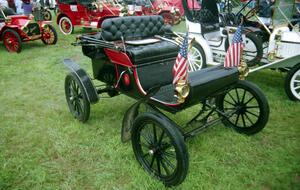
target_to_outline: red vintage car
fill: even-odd
[[[173,6],[169,6],[169,4],[164,2],[164,1],[159,0],[153,1],[154,3],[150,0],[140,1],[137,0],[136,2],[132,2],[128,4],[128,14],[131,15],[141,16],[142,15],[160,15],[164,18],[164,22],[167,24],[173,25],[175,24],[179,24],[181,20],[181,16],[179,11],[180,10]]]
[[[87,28],[100,28],[101,24],[106,18],[117,17],[123,15],[121,7],[115,5],[115,4],[104,1],[86,0],[57,0],[57,4],[60,11],[57,17],[57,23],[62,33],[66,35],[72,34],[74,30],[74,26],[79,26]]]
[[[2,40],[4,45],[8,52],[15,52],[19,53],[22,49],[22,42],[26,42],[41,39],[44,44],[49,45],[56,44],[57,40],[57,35],[56,31],[53,26],[49,24],[49,21],[37,21],[39,22],[34,21],[34,17],[32,16],[19,15],[15,15],[14,11],[8,8],[0,8],[0,40]]]

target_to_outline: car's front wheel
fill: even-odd
[[[11,29],[7,29],[3,32],[2,36],[2,40],[3,38],[4,45],[8,52],[13,52],[20,53],[22,49],[22,42],[19,34],[15,31]]]
[[[62,33],[66,35],[69,35],[73,33],[74,29],[74,27],[71,21],[68,17],[64,16],[60,18],[59,23],[59,27]]]

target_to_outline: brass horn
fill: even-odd
[[[176,85],[175,90],[177,93],[177,102],[180,103],[184,103],[185,100],[189,94],[190,91],[189,86],[187,83],[187,81],[181,80],[180,79]]]
[[[184,103],[186,98],[188,97],[190,90],[190,86],[189,88],[188,82],[187,80],[183,80],[181,78],[175,86],[175,88],[177,100],[178,103]],[[195,40],[195,38],[192,38],[190,42],[189,41],[188,49],[192,49],[191,48]],[[180,36],[179,36],[175,39],[176,41],[178,40],[181,45],[183,42],[183,38]]]
[[[241,62],[239,66],[238,67],[239,75],[239,79],[242,80],[246,80],[244,79],[248,76],[249,70],[249,69],[247,65],[247,64],[243,58],[241,58]]]

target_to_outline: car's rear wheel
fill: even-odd
[[[300,64],[294,66],[288,73],[285,80],[285,89],[286,93],[290,100],[296,101],[300,101]]]
[[[54,9],[54,14],[56,15],[60,14],[61,11],[60,10],[58,6],[55,6]]]
[[[263,56],[263,50],[262,39],[258,37],[255,33],[251,33],[251,32],[246,34],[246,37],[244,51],[244,56],[248,65],[249,66],[253,66],[259,63]],[[247,57],[251,57],[252,58],[247,58]]]
[[[44,10],[43,13],[43,20],[47,21],[51,21],[52,19],[52,15],[50,11],[48,10]]]
[[[76,75],[72,73],[70,73],[66,76],[65,81],[65,94],[69,109],[74,118],[80,121],[81,122],[85,122],[89,119],[90,111],[90,103],[88,100],[87,95],[84,89],[84,87]]]
[[[245,35],[246,39],[245,40],[245,45],[243,49],[243,57],[249,67],[254,66],[257,64],[259,64],[263,56],[263,50],[262,39],[253,32],[250,32]],[[225,50],[227,51],[230,46],[229,42],[227,39],[225,42]]]
[[[71,21],[68,17],[64,16],[60,18],[59,23],[59,27],[62,33],[66,35],[69,35],[73,33],[74,29],[74,27]]]
[[[177,12],[175,12],[174,15],[174,25],[178,25],[181,21],[181,15],[179,11]]]
[[[57,40],[57,34],[55,28],[51,25],[46,25],[43,27],[42,38],[43,43],[47,45],[51,45],[56,44]]]
[[[207,67],[205,54],[203,49],[199,44],[195,43],[193,43],[193,46],[189,49],[188,54],[188,70],[189,72],[193,72],[199,70],[200,70]]]
[[[19,34],[15,31],[11,29],[7,29],[3,32],[2,36],[2,40],[3,38],[4,45],[8,52],[13,52],[20,53],[22,49],[22,42]]]
[[[164,12],[160,14],[163,18],[164,19],[164,23],[167,24],[174,25],[175,21],[174,15],[168,12]]]

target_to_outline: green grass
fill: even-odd
[[[91,67],[90,60],[82,55],[80,47],[74,47],[69,44],[74,41],[76,34],[64,37],[57,28],[59,40],[56,46],[44,46],[41,41],[37,41],[24,44],[21,54],[8,54],[1,43],[0,47],[0,189],[33,189],[60,189],[64,190],[75,189],[165,189],[164,185],[153,178],[143,170],[135,159],[130,143],[122,144],[120,140],[121,123],[125,112],[134,101],[123,95],[109,99],[103,99],[97,104],[91,107],[91,118],[85,125],[74,120],[69,112],[64,95],[64,78],[67,72],[62,63],[63,58],[70,58],[76,61],[91,74]],[[300,189],[300,104],[288,100],[283,88],[284,74],[268,70],[264,70],[251,75],[248,79],[261,87],[268,99],[270,106],[270,119],[265,129],[260,133],[254,136],[246,136],[238,134],[220,124],[207,130],[203,133],[187,143],[190,162],[189,172],[186,179],[177,189],[261,189],[265,190],[274,189]],[[177,123],[183,123],[187,112],[176,115]],[[80,33],[80,29],[76,27],[76,32]]]

